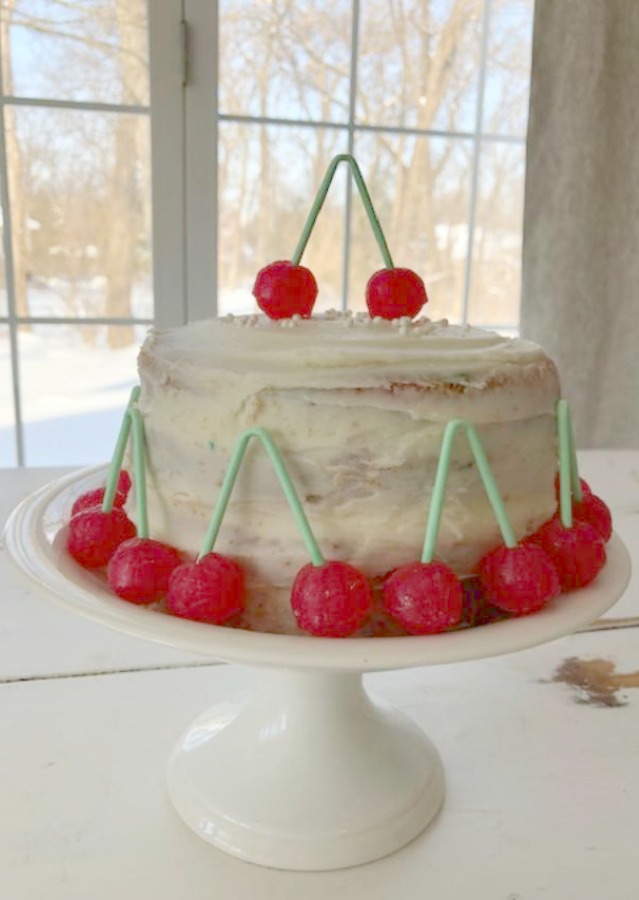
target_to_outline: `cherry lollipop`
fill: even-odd
[[[442,562],[435,561],[427,563],[415,562],[397,568],[388,576],[383,585],[383,608],[411,634],[435,634],[459,624],[462,617],[464,600],[461,583],[453,571]]]
[[[181,556],[175,548],[149,538],[134,537],[121,543],[109,561],[107,569],[108,582],[118,596],[132,603],[144,605],[157,601],[166,593],[171,573],[181,562]]]
[[[317,283],[311,271],[307,268],[285,260],[271,263],[258,273],[253,290],[258,306],[273,320],[293,317],[296,313],[305,318],[310,316],[318,293]]]
[[[197,621],[221,625],[242,611],[244,607],[244,574],[238,563],[223,555],[211,552],[196,562],[187,562],[176,567],[170,575],[168,593],[168,608],[176,615]]]
[[[325,561],[319,565],[307,564],[298,572],[292,589],[291,602],[294,615],[300,628],[312,635],[334,637],[346,637],[356,632],[365,622],[372,608],[373,598],[372,588],[367,578],[353,566],[340,561]]]
[[[424,284],[421,278],[412,270],[405,268],[388,268],[377,271],[370,279],[366,288],[366,301],[371,317],[379,316],[385,319],[393,319],[405,316],[412,318],[417,315],[428,300]]]

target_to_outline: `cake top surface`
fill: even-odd
[[[462,384],[479,384],[505,369],[551,364],[543,351],[536,343],[519,338],[511,338],[467,325],[452,325],[445,320],[433,321],[427,318],[383,320],[359,313],[329,311],[306,319],[298,317],[274,321],[263,315],[229,316],[199,321],[173,329],[151,331],[142,351],[140,362],[163,366],[202,381],[215,380],[221,373],[233,373],[238,376],[261,378],[267,376],[272,385],[316,387],[366,387],[386,384],[390,381],[413,382],[443,379]]]

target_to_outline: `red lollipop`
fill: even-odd
[[[293,584],[291,600],[293,612],[300,628],[316,636],[345,637],[354,633],[364,624],[372,608],[373,598],[372,588],[367,578],[351,565],[338,561],[327,561],[320,565],[307,564],[299,571]]]

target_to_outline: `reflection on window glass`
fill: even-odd
[[[137,114],[123,114],[30,107],[7,107],[4,114],[7,127],[8,174],[11,192],[15,291],[17,314],[39,317],[147,317],[152,315],[151,273],[149,117]],[[132,340],[132,329],[111,329],[112,343]]]
[[[482,0],[368,0],[362,6],[358,76],[357,119],[368,124],[391,125],[431,130],[473,130],[476,112]]]
[[[21,327],[19,335],[20,373],[26,465],[79,465],[107,461],[111,455],[124,409],[132,387],[137,381],[136,361],[137,345],[144,335],[144,329],[138,327],[132,344],[115,349],[109,347],[107,329],[102,326],[35,325],[29,331]]]
[[[517,326],[519,318],[525,161],[525,145],[491,142],[483,142],[481,150],[477,206],[474,240],[471,289],[469,301],[469,320],[477,324],[499,324]]]
[[[346,134],[332,129],[299,129],[284,127],[220,123],[218,261],[219,272],[218,307],[219,314],[251,312],[256,308],[251,293],[257,272],[270,262],[292,256],[316,192],[331,158],[346,149]],[[301,262],[313,271],[319,288],[316,310],[340,307],[342,291],[342,261],[344,238],[344,174],[338,173]]]
[[[4,90],[6,94],[23,97],[147,105],[149,101],[148,64],[147,0],[84,0],[80,2],[65,0],[5,0],[2,4],[2,33]]]
[[[458,319],[461,313],[468,234],[468,204],[472,143],[468,140],[419,137],[404,134],[382,135],[364,134],[357,137],[356,152],[369,186],[395,265],[411,267],[424,279],[429,297],[429,304],[425,312],[429,317]],[[365,308],[365,285],[372,272],[382,267],[382,261],[363,210],[354,199],[350,283],[351,304],[353,308]]]
[[[220,4],[220,61],[219,105],[221,113],[308,120],[342,122],[348,119],[352,0],[283,0],[223,0]]]
[[[12,381],[9,334],[8,326],[0,325],[0,467],[16,465],[15,442],[15,425],[13,404]]]

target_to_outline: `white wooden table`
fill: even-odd
[[[163,784],[168,756],[182,728],[207,705],[245,684],[251,673],[110,632],[64,611],[29,587],[0,550],[0,897],[4,900],[176,900],[271,900],[342,898],[365,900],[639,900],[639,574],[598,628],[538,648],[493,660],[369,676],[368,687],[405,709],[437,742],[447,769],[447,799],[442,813],[428,831],[396,855],[367,866],[337,872],[301,874],[264,869],[231,858],[195,838],[172,810]],[[616,528],[634,556],[639,546],[639,451],[588,452],[581,455],[583,474],[614,509]],[[0,523],[20,498],[62,470],[0,470]]]

